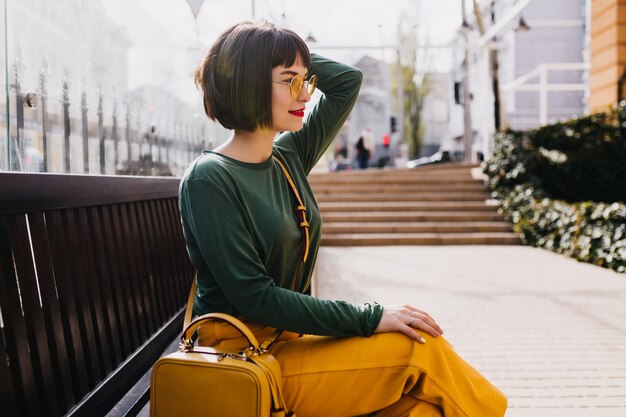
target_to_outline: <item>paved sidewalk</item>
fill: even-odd
[[[626,276],[540,249],[514,246],[441,246],[321,248],[317,265],[315,289],[319,297],[362,301],[375,300],[385,304],[410,303],[429,312],[438,322],[457,351],[486,376],[510,398],[506,417],[626,417]]]

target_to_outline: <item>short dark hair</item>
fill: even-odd
[[[291,30],[280,28],[264,19],[259,21],[245,21],[237,24],[224,31],[211,47],[196,70],[194,79],[197,87],[202,89],[205,113],[212,119],[216,120],[227,129],[240,129],[252,132],[258,128],[271,128],[272,124],[271,99],[272,95],[272,69],[280,64],[286,67],[292,66],[298,57],[302,59],[304,67],[309,68],[311,59],[309,49],[301,37]]]

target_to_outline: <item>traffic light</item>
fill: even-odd
[[[397,132],[397,120],[395,116],[391,116],[390,119],[390,132],[393,133]]]
[[[390,135],[388,134],[384,134],[382,139],[382,143],[385,148],[389,147],[390,143]]]
[[[461,104],[461,82],[455,82],[454,85],[454,103],[457,104]]]

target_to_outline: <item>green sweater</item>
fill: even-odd
[[[299,333],[335,336],[369,336],[377,328],[383,307],[375,303],[357,304],[340,301],[323,300],[312,297],[308,288],[302,293],[290,291],[292,277],[301,258],[301,235],[294,210],[295,198],[279,165],[272,158],[260,163],[246,163],[206,150],[188,168],[181,181],[179,201],[183,230],[190,258],[197,271],[197,291],[194,308],[195,313],[223,312],[264,325]],[[356,101],[362,78],[361,71],[313,54],[310,73],[317,74],[323,96],[309,115],[300,131],[283,133],[275,140],[272,153],[286,165],[307,208],[307,220],[310,225],[310,251],[308,259],[301,269],[301,282],[306,283],[310,279],[316,259],[321,235],[322,221],[318,206],[306,177],[340,130]]]

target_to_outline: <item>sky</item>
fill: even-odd
[[[398,21],[402,18],[407,26],[415,26],[419,43],[445,45],[450,41],[461,22],[460,0],[315,0],[305,2],[292,0],[205,0],[196,18],[185,0],[103,0],[103,5],[109,18],[124,28],[131,43],[129,54],[129,88],[133,89],[147,84],[161,85],[174,93],[185,102],[192,102],[197,99],[191,76],[193,70],[205,52],[221,31],[234,24],[252,17],[252,1],[256,18],[265,18],[295,31],[305,38],[311,33],[317,42],[308,44],[313,51],[353,65],[364,53],[391,63],[395,58],[395,51],[381,49],[381,45],[396,45]],[[445,72],[449,69],[450,54],[448,50],[434,48],[426,69]]]

